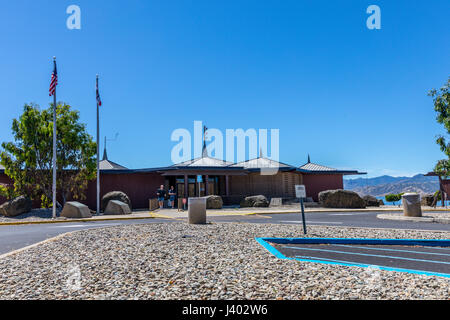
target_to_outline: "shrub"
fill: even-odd
[[[385,200],[388,202],[393,202],[394,205],[396,205],[396,202],[401,200],[401,196],[404,194],[402,193],[398,194],[389,194],[385,196]]]

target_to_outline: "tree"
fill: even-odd
[[[429,96],[433,98],[434,105],[434,109],[437,113],[436,119],[438,123],[443,124],[447,134],[450,134],[450,96],[449,92],[450,84],[450,76],[447,82],[440,90],[433,89],[429,92]],[[447,159],[439,160],[436,165],[434,170],[439,176],[447,178],[450,174],[450,144],[447,140],[443,135],[439,135],[436,140],[436,142],[440,147],[441,151],[447,156]]]
[[[13,181],[13,192],[8,191],[9,195],[25,195],[33,199],[40,199],[42,207],[48,207],[52,205],[52,163],[53,129],[53,106],[41,111],[37,105],[27,103],[20,118],[13,120],[12,129],[14,141],[1,143],[4,150],[0,153],[0,162],[5,168],[5,172]],[[76,199],[84,199],[88,181],[96,178],[96,144],[86,130],[85,124],[79,123],[79,112],[71,109],[69,105],[58,102],[57,111],[57,192],[62,198],[63,205],[69,197]]]
[[[385,200],[388,202],[393,202],[394,205],[396,205],[396,202],[401,200],[401,196],[404,194],[402,193],[398,194],[391,194],[385,195]]]

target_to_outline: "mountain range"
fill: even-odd
[[[416,192],[422,194],[432,194],[439,189],[439,182],[438,177],[426,176],[419,174],[412,177],[394,177],[386,175],[378,177],[370,178],[344,179],[344,189],[356,192],[362,196],[366,195],[379,196],[384,196],[393,193],[395,194],[407,192]]]

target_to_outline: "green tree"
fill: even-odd
[[[444,125],[445,130],[448,136],[450,133],[450,96],[449,92],[450,84],[450,76],[447,82],[440,90],[433,89],[429,92],[429,96],[433,98],[434,105],[434,109],[437,113],[436,119],[438,123]],[[440,147],[441,151],[447,156],[447,159],[439,160],[435,167],[434,172],[444,177],[448,177],[450,174],[450,144],[447,139],[443,135],[439,135],[436,140],[436,142]]]
[[[42,207],[51,207],[52,191],[52,154],[53,132],[53,107],[41,111],[38,105],[26,104],[21,118],[13,120],[12,129],[14,142],[6,142],[2,143],[3,150],[0,154],[0,162],[5,168],[5,173],[14,181],[13,192],[7,190],[8,196],[22,194],[34,199],[40,199]],[[88,181],[96,177],[96,144],[86,130],[85,124],[79,123],[79,112],[71,109],[69,105],[62,103],[58,103],[57,108],[57,192],[62,198],[64,204],[69,197],[76,199],[85,199],[84,194]]]
[[[399,193],[401,194],[391,194],[385,195],[385,200],[388,202],[393,202],[394,205],[396,205],[396,202],[401,200],[401,197],[403,193]]]

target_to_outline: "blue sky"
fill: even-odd
[[[51,57],[57,56],[59,77],[58,100],[65,101],[80,111],[82,120],[93,137],[96,133],[95,74],[100,73],[100,91],[103,103],[101,111],[101,136],[111,138],[118,132],[118,139],[108,143],[109,159],[131,168],[140,168],[170,165],[171,148],[177,143],[170,141],[171,132],[179,127],[193,131],[193,120],[201,120],[211,129],[280,128],[280,161],[295,165],[305,164],[308,152],[313,162],[344,169],[356,169],[367,172],[369,177],[387,174],[397,176],[428,172],[443,155],[434,141],[437,134],[443,133],[443,128],[436,123],[432,100],[427,94],[428,89],[442,87],[450,74],[449,1],[233,1],[196,0],[190,1],[27,1],[2,1],[0,9],[1,68],[0,81],[0,141],[11,141],[11,120],[19,116],[25,103],[34,102],[45,108],[49,105],[48,89],[52,68]],[[81,30],[68,30],[66,9],[71,3],[81,7]],[[368,30],[366,7],[376,3],[381,9],[381,30]]]

